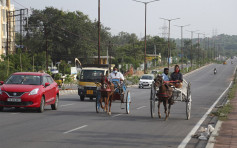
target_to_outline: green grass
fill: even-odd
[[[212,112],[212,115],[218,116],[218,119],[223,121],[227,119],[228,114],[232,111],[233,107],[230,103],[228,103],[226,104],[222,107],[217,110],[216,112]],[[229,101],[233,99],[235,96],[237,90],[237,86],[235,80],[234,83],[231,89],[229,90],[228,95],[228,99]],[[234,79],[236,80],[236,75]]]

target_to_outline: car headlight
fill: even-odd
[[[2,95],[2,91],[0,87],[0,95]]]
[[[34,95],[38,94],[39,88],[35,88],[37,89],[33,89],[29,94],[30,95]]]
[[[84,89],[84,86],[79,85],[78,88],[80,89]]]

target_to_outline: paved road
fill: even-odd
[[[0,148],[10,148],[14,147],[23,148],[40,148],[44,147],[73,148],[88,148],[101,147],[105,148],[118,147],[150,147],[161,148],[174,147],[178,147],[181,143],[216,100],[229,85],[235,68],[235,63],[231,65],[229,61],[228,65],[214,64],[210,65],[198,71],[184,77],[192,83],[192,111],[190,120],[186,120],[185,109],[185,103],[178,102],[173,105],[171,111],[171,115],[168,121],[164,121],[164,113],[162,119],[156,118],[150,118],[149,97],[150,93],[150,89],[139,89],[136,87],[129,88],[132,97],[131,114],[127,115],[125,109],[120,109],[120,103],[113,103],[112,108],[112,115],[110,116],[104,113],[95,113],[95,102],[85,101],[82,103],[77,95],[68,95],[60,97],[60,107],[58,111],[52,111],[49,106],[44,113],[38,113],[31,110],[17,109],[8,109],[0,113]],[[195,147],[195,143],[189,142],[186,147]],[[212,74],[215,66],[217,69],[217,75]]]

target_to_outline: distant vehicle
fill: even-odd
[[[159,73],[159,70],[153,70],[152,69],[151,74],[156,75]]]
[[[215,67],[214,70],[214,76],[217,72],[216,68]]]
[[[78,82],[78,95],[80,96],[80,100],[83,101],[85,97],[89,97],[91,101],[92,100],[97,97],[97,90],[100,88],[97,88],[96,82],[100,82],[101,80],[101,74],[106,75],[106,73],[109,73],[109,65],[106,64],[102,65],[98,65],[94,64],[96,65],[87,65],[83,66],[80,74],[78,78],[77,76]]]
[[[13,107],[17,108],[21,107],[28,108],[37,108],[38,112],[43,112],[46,105],[51,105],[52,110],[57,110],[58,106],[59,96],[59,91],[57,83],[53,80],[51,76],[45,73],[29,72],[18,72],[13,74],[7,79],[5,83],[1,80],[0,93],[0,111],[1,111],[6,107]]]
[[[139,83],[139,88],[150,87],[151,86],[153,81],[154,81],[154,75],[152,74],[145,74],[141,76]]]

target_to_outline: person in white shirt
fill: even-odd
[[[120,81],[120,83],[122,87],[122,92],[119,92],[123,95],[124,95],[126,90],[126,87],[124,81],[124,77],[122,73],[118,72],[118,68],[117,67],[113,67],[113,72],[110,73],[108,79],[109,77],[109,81],[112,82],[112,79],[119,79]],[[121,102],[124,103],[124,96],[123,98],[122,96],[123,99],[121,99]]]
[[[118,71],[117,67],[114,67],[113,70],[114,71],[110,73],[109,77],[109,81],[112,81],[112,79],[120,79],[120,81],[124,81],[124,77],[122,73],[118,72]]]

